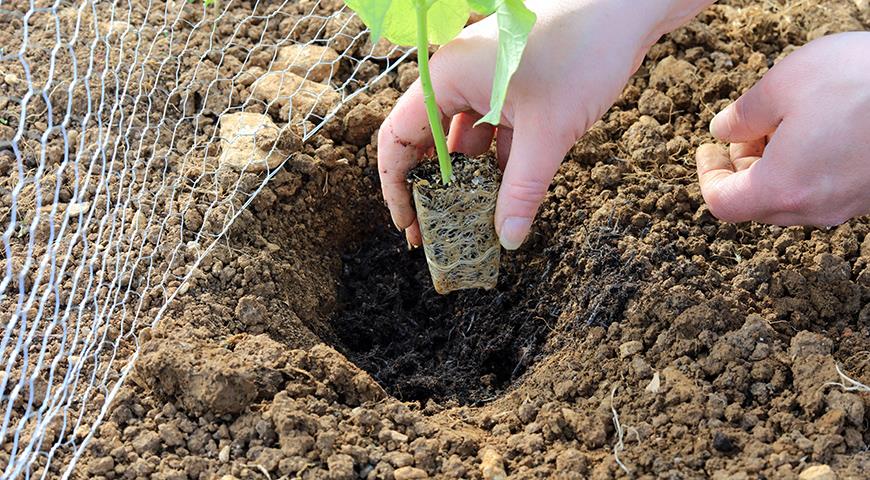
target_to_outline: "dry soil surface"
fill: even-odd
[[[390,225],[378,191],[375,132],[392,105],[417,74],[411,62],[347,105],[346,111],[297,152],[199,267],[192,283],[156,328],[141,331],[142,352],[132,381],[125,385],[77,471],[78,478],[242,479],[593,478],[797,478],[867,478],[870,474],[870,393],[851,389],[841,373],[870,384],[870,218],[861,218],[832,229],[720,223],[707,212],[695,180],[693,156],[696,146],[711,140],[706,128],[714,114],[752,85],[777,61],[809,40],[832,32],[870,28],[870,12],[862,1],[722,2],[656,44],[615,105],[570,152],[555,180],[529,240],[518,252],[503,254],[499,287],[493,291],[435,294],[420,250],[408,252],[403,239]],[[293,114],[267,110],[277,125]]]

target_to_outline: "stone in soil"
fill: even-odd
[[[276,112],[283,121],[291,121],[296,122],[308,118],[311,114],[321,117],[325,116],[341,99],[341,95],[329,86],[306,79],[296,74],[288,72],[273,72],[267,73],[258,78],[251,86],[251,95],[265,104],[271,112]]]
[[[221,154],[219,160],[220,165],[236,170],[251,172],[260,172],[273,169],[280,165],[286,157],[278,149],[270,147],[261,149],[260,145],[272,143],[273,147],[278,139],[280,132],[269,116],[261,114],[244,112],[221,115],[220,124]],[[263,139],[272,139],[272,142],[264,142]]]
[[[332,48],[311,44],[306,45],[296,44],[282,47],[278,49],[276,57],[271,66],[271,71],[286,71],[315,82],[322,82],[329,79],[338,68],[339,55]]]

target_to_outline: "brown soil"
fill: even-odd
[[[157,326],[137,331],[142,348],[132,380],[125,384],[76,470],[76,478],[332,478],[513,478],[795,478],[810,465],[828,464],[841,479],[870,477],[870,394],[845,389],[836,368],[867,385],[870,375],[870,218],[860,218],[831,230],[717,222],[705,208],[694,176],[693,149],[711,139],[706,129],[713,114],[753,84],[775,61],[812,38],[837,31],[870,28],[867,4],[850,0],[787,3],[732,0],[715,6],[656,45],[613,109],[573,148],[557,176],[528,241],[518,252],[503,254],[499,286],[494,291],[435,295],[420,250],[409,252],[382,207],[374,164],[376,128],[417,71],[410,63],[349,103],[347,110],[302,147],[235,222],[226,239],[208,254]],[[244,19],[252,8],[242,2],[230,12]],[[164,298],[155,295],[144,312],[154,314]],[[208,36],[196,36],[192,48],[208,49]],[[243,173],[243,185],[256,185],[261,176]],[[279,123],[288,112],[264,110]],[[0,142],[0,159],[15,164]],[[167,163],[181,158],[172,148]],[[49,477],[61,470],[54,462]]]

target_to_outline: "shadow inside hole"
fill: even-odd
[[[529,282],[511,271],[510,264],[502,269],[498,288],[491,291],[475,290],[454,292],[443,297],[433,290],[422,248],[409,253],[403,235],[391,229],[379,231],[349,250],[342,256],[343,266],[339,288],[339,308],[330,320],[339,344],[338,348],[360,367],[367,371],[391,394],[404,401],[454,401],[461,404],[480,404],[493,399],[527,370],[539,354],[547,335],[546,324],[554,319],[540,318],[539,302],[533,297]]]

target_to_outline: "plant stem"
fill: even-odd
[[[423,92],[426,109],[438,158],[443,184],[449,184],[452,178],[452,165],[442,124],[440,112],[436,100],[429,69],[429,60],[428,47],[429,49],[427,18],[428,7],[427,2],[419,0],[415,2],[417,19],[417,50],[419,75]]]

